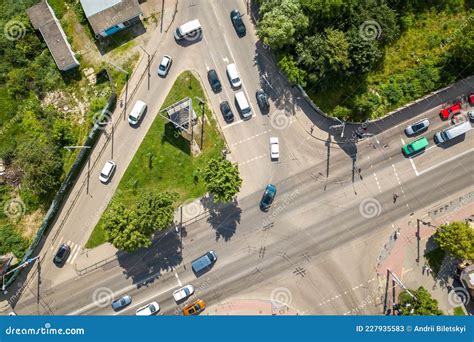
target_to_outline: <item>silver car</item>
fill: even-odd
[[[112,302],[112,308],[117,311],[125,307],[131,303],[132,301],[132,300],[131,296],[127,295],[124,296]]]
[[[412,136],[417,134],[428,129],[428,128],[430,124],[429,120],[425,118],[425,119],[419,121],[409,126],[405,129],[405,134],[408,136]]]

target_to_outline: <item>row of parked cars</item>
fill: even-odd
[[[442,120],[452,120],[453,125],[435,133],[433,139],[436,144],[441,144],[447,142],[468,132],[472,127],[470,121],[474,123],[474,111],[469,111],[467,114],[469,121],[457,120],[460,113],[461,115],[461,102],[456,102],[448,107],[442,109],[439,114]],[[412,157],[424,152],[429,143],[428,139],[425,137],[420,137],[415,140],[407,144],[402,147],[402,153],[407,157]],[[430,124],[429,120],[425,118],[405,128],[405,134],[410,137],[417,135],[428,130]],[[471,106],[474,107],[474,93],[468,96],[468,101]]]

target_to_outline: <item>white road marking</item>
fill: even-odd
[[[58,245],[56,246],[60,246],[64,238],[64,235],[59,241]],[[52,244],[51,249],[52,251],[56,245],[54,244]]]
[[[240,165],[244,165],[254,161],[262,158],[268,155],[266,154],[262,154],[264,155],[261,155],[246,161],[241,163],[238,164]]]
[[[78,247],[74,255],[74,257],[73,255],[70,261],[71,264],[75,263],[74,262],[81,250],[81,246],[78,246]]]
[[[378,180],[376,173],[374,172],[373,174],[376,181],[376,183],[378,187],[380,193],[382,193],[382,192],[379,181]]]
[[[261,132],[254,135],[250,137],[237,142],[231,145],[231,147],[233,147],[239,144],[246,142],[255,138],[262,135],[266,134],[272,130],[267,130],[262,132]]]
[[[224,57],[223,60],[227,65],[229,63],[229,59],[226,57]]]
[[[414,162],[412,158],[409,157],[408,159],[410,162],[416,176],[419,176],[419,172],[418,172]],[[406,145],[405,144],[404,140],[405,139],[401,138],[402,146]]]
[[[397,172],[396,168],[394,164],[392,164],[392,167],[394,171],[396,177],[399,185],[401,186],[401,182]]]
[[[472,149],[467,150],[448,159],[444,160],[443,161],[424,170],[419,172],[419,175],[423,174],[441,166],[454,160],[465,155],[474,151],[474,148],[470,148]]]
[[[177,273],[175,271],[175,276],[177,279],[179,286],[182,287],[182,284]]]
[[[71,250],[71,253],[68,258],[66,262],[70,264],[72,264],[72,259],[75,254],[76,250],[77,251],[79,246],[77,244],[73,244],[73,246]]]
[[[239,120],[232,123],[228,124],[221,128],[224,129],[234,126],[243,122],[245,121],[241,119],[239,119]]]

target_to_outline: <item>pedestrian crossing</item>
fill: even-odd
[[[83,249],[80,245],[76,243],[69,240],[64,240],[64,237],[60,237],[62,238],[58,241],[58,243],[53,244],[50,249],[55,253],[59,247],[60,245],[64,243],[70,247],[71,251],[65,263],[72,264],[75,262],[78,256]]]

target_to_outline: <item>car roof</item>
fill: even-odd
[[[270,143],[274,144],[278,144],[279,142],[279,138],[277,137],[270,137]]]
[[[163,62],[167,64],[171,59],[169,56],[165,55],[164,55],[161,61],[162,64]]]
[[[116,164],[112,161],[108,160],[105,164],[101,172],[101,173],[105,174],[109,174],[114,166]]]

